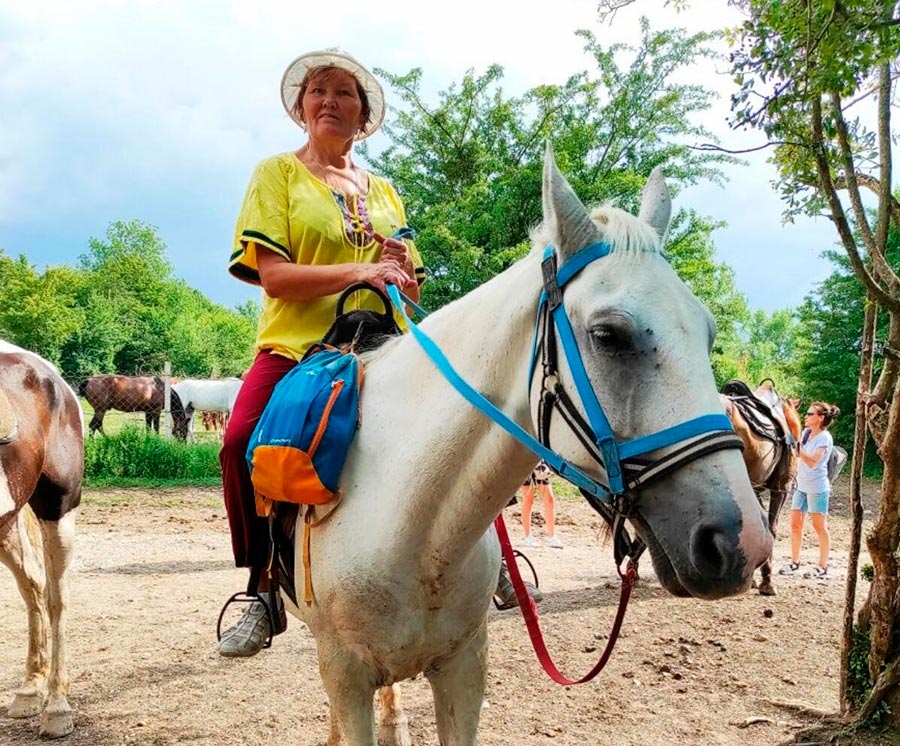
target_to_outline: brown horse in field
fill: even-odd
[[[794,488],[798,465],[797,445],[801,435],[801,422],[797,407],[800,401],[783,399],[777,392],[770,379],[765,379],[752,394],[742,385],[726,384],[719,398],[736,432],[744,443],[743,456],[750,480],[761,502],[763,492],[769,491],[768,522],[774,537],[776,533],[779,513],[788,495]],[[762,580],[758,588],[761,595],[776,595],[771,580],[772,560],[771,555],[760,568]]]
[[[160,416],[164,406],[165,385],[159,376],[140,376],[136,377],[117,375],[97,375],[86,380],[79,386],[79,394],[85,397],[95,412],[89,424],[90,433],[103,432],[103,419],[108,410],[113,409],[125,412],[144,411],[147,429],[153,428],[158,434],[160,423]]]
[[[66,665],[65,616],[68,597],[66,574],[74,543],[76,509],[80,501],[83,472],[83,420],[78,399],[56,370],[40,357],[0,340],[0,561],[12,570],[28,611],[29,641],[24,684],[16,693],[6,715],[20,719],[41,713],[40,734],[47,737],[63,737],[75,728],[67,698],[69,683]]]

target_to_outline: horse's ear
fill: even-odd
[[[660,165],[652,171],[644,188],[639,216],[642,220],[652,226],[656,231],[661,239],[664,237],[669,224],[671,212],[671,201],[666,183]]]
[[[552,147],[548,140],[545,153],[542,190],[544,227],[547,231],[563,262],[586,245],[600,238],[600,230],[592,220],[587,210],[556,165]]]

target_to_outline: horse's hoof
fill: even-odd
[[[404,716],[395,719],[392,723],[379,723],[378,742],[379,746],[412,746],[412,741],[408,725],[408,719]]]
[[[65,737],[74,731],[74,724],[71,711],[67,710],[53,712],[45,710],[42,716],[40,728],[39,732],[41,737],[51,739]]]
[[[773,596],[777,595],[774,586],[770,583],[761,583],[758,589],[760,595],[767,596]]]
[[[40,692],[35,692],[20,692],[15,695],[13,701],[8,708],[7,712],[7,716],[11,718],[29,718],[34,716],[40,714],[43,709],[46,699],[46,695]]]

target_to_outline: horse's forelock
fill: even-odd
[[[602,240],[611,246],[614,255],[635,257],[644,254],[661,254],[662,248],[660,236],[652,226],[627,212],[611,205],[603,205],[594,208],[590,214],[591,219],[603,232]],[[538,226],[532,231],[530,236],[534,246],[533,252],[542,252],[548,244],[552,243],[553,239],[548,228],[543,224]]]
[[[660,236],[652,226],[636,217],[616,207],[606,205],[594,208],[591,212],[591,219],[603,230],[603,240],[611,246],[613,253],[623,255],[635,255],[645,253],[661,254],[661,243]]]

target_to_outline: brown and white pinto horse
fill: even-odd
[[[764,414],[778,423],[770,435],[762,435],[749,423],[746,409],[739,405],[743,397],[720,394],[720,400],[736,432],[742,439],[744,446],[743,457],[751,482],[762,506],[762,493],[769,491],[768,512],[768,523],[774,537],[777,532],[777,524],[780,511],[795,482],[798,465],[797,449],[791,445],[790,438],[794,444],[799,443],[801,432],[801,420],[796,408],[800,400],[783,399],[776,390],[769,378],[758,386],[752,396],[768,405],[769,411]],[[775,590],[771,582],[772,560],[771,555],[759,568],[763,579],[757,588],[762,595],[775,595]]]
[[[68,598],[66,571],[72,555],[76,509],[80,501],[83,472],[83,417],[77,397],[49,363],[32,353],[0,340],[0,561],[12,570],[28,611],[29,641],[24,684],[15,694],[6,714],[10,717],[23,718],[41,714],[40,734],[48,738],[68,735],[75,728],[67,698],[69,680],[66,666],[65,615]]]

